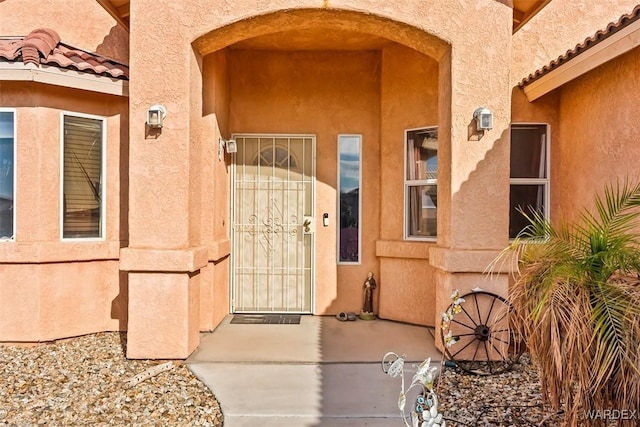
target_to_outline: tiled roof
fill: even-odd
[[[573,48],[525,78],[519,84],[520,87],[527,86],[560,66],[606,39],[636,21],[640,20],[640,4],[638,4],[631,13],[621,16],[617,22],[609,24],[604,30],[600,30],[592,36],[587,38]]]
[[[60,37],[56,32],[50,29],[36,29],[25,37],[13,38],[0,37],[0,61],[29,63],[47,65],[65,69],[71,69],[124,80],[129,80],[129,66],[114,60],[69,45],[61,42]]]

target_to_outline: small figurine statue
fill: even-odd
[[[365,320],[374,320],[376,316],[373,309],[373,296],[374,290],[377,286],[372,272],[369,272],[365,281],[363,285],[363,308],[360,314],[360,319]]]

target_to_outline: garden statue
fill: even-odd
[[[375,289],[377,285],[372,272],[369,272],[365,281],[363,285],[363,307],[359,317],[363,320],[373,320],[377,317],[374,313],[373,304],[373,294]]]

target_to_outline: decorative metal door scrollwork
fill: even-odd
[[[281,239],[286,239],[290,241],[297,239],[299,225],[296,215],[291,215],[286,223],[283,220],[283,214],[277,205],[276,200],[271,198],[265,211],[259,216],[255,214],[249,216],[247,222],[244,226],[244,238],[245,242],[250,243],[257,237],[266,257],[270,257],[274,252]],[[308,232],[309,224],[306,219],[302,227],[305,227],[305,232]]]

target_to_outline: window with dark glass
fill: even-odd
[[[15,216],[14,213],[15,205],[14,201],[15,159],[15,111],[0,110],[0,240],[13,240],[15,232],[14,227]]]
[[[361,135],[339,135],[338,140],[338,177],[339,209],[338,262],[343,263],[360,263],[360,240],[361,236],[360,219],[361,195]]]
[[[548,171],[548,126],[543,124],[514,124],[511,128],[510,183],[510,208],[509,237],[514,238],[529,224],[525,215],[529,216],[536,212],[544,216],[548,215],[549,186]]]
[[[432,238],[437,236],[437,210],[438,132],[436,127],[430,127],[406,131],[406,162],[405,185],[405,238]]]
[[[103,237],[104,182],[103,175],[103,152],[104,120],[92,118],[64,115],[63,124],[63,190],[62,201],[63,223],[63,238],[98,238]]]

